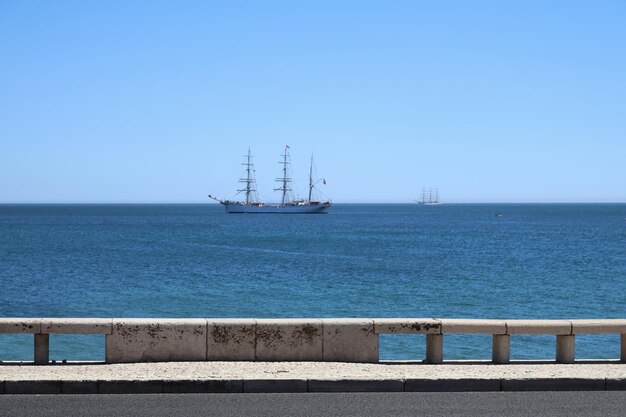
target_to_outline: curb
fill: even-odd
[[[262,379],[240,380],[146,380],[66,381],[38,380],[0,381],[0,394],[146,394],[191,393],[291,393],[324,392],[329,393],[352,392],[484,392],[517,391],[626,391],[626,378],[612,379],[604,378],[535,378],[531,379],[391,379],[365,380],[341,379],[336,380],[326,379]]]

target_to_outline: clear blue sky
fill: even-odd
[[[242,156],[250,145],[255,156],[261,194],[272,198],[272,181],[279,173],[278,157],[285,143],[291,146],[297,183],[304,188],[309,154],[315,153],[319,172],[329,182],[323,191],[336,202],[410,202],[424,185],[438,187],[446,202],[557,202],[626,201],[626,1],[445,1],[341,1],[176,2],[166,1],[0,1],[0,202],[206,202],[209,191],[230,198],[241,173]]]

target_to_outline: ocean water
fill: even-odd
[[[194,205],[0,205],[0,317],[442,317],[499,318],[626,318],[626,204],[457,204],[422,206],[415,204],[336,204],[327,215],[227,215],[218,204]],[[103,360],[104,336],[51,336],[51,359]],[[458,336],[446,336],[443,348],[447,359],[490,358],[491,336]],[[415,335],[384,335],[381,339],[382,359],[422,359],[424,354],[424,337]],[[512,336],[512,359],[554,358],[554,338],[547,336]],[[577,336],[577,356],[587,358],[619,357],[619,336]],[[32,360],[32,335],[0,335],[0,360]]]

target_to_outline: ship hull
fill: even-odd
[[[307,205],[287,205],[283,206],[275,205],[249,205],[241,204],[223,203],[227,213],[240,214],[324,214],[330,208],[331,204],[327,203]]]

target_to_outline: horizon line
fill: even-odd
[[[4,202],[0,201],[0,205],[201,205],[219,205],[220,203],[208,201],[41,201],[37,202],[27,201]],[[501,201],[489,200],[487,201],[455,201],[438,203],[438,205],[479,204],[626,204],[626,200],[622,201],[520,201]],[[414,201],[364,201],[348,201],[332,202],[333,205],[338,204],[393,204],[422,205]]]

